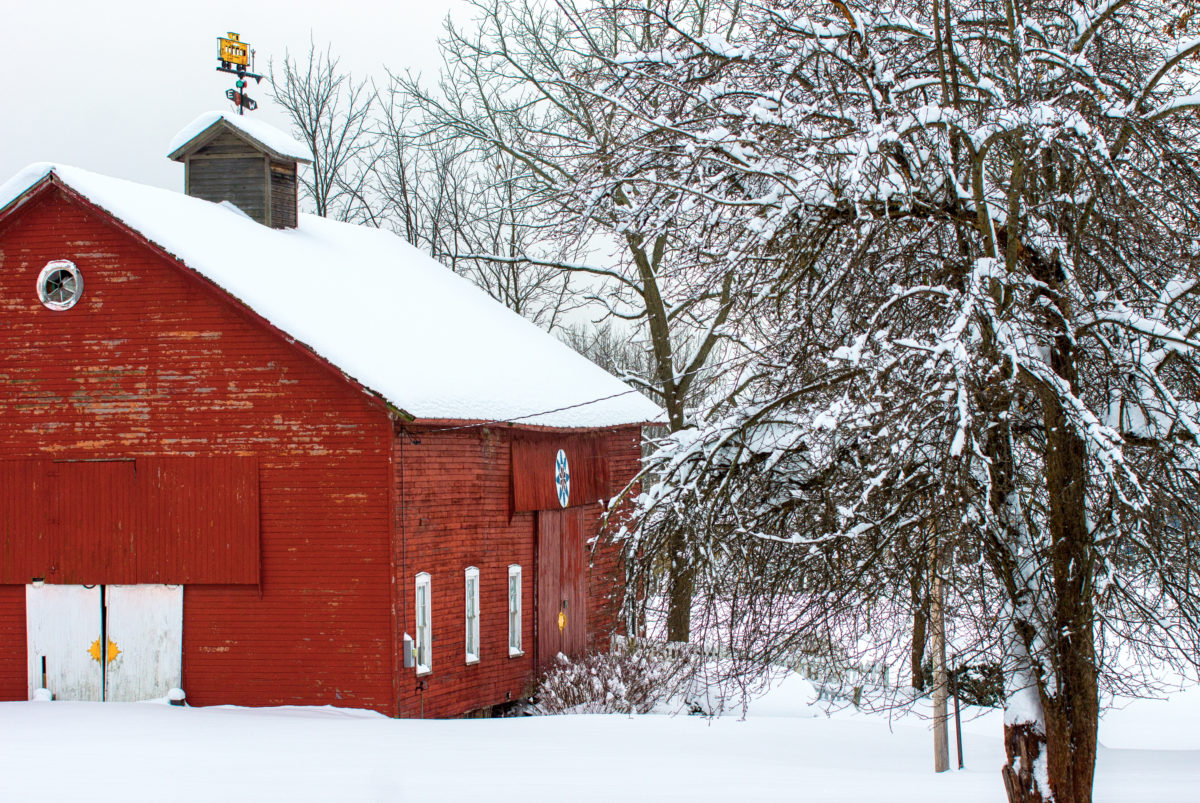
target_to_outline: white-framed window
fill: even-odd
[[[468,567],[465,571],[465,643],[466,663],[475,663],[480,660],[479,601],[479,569],[475,567]]]
[[[416,668],[417,674],[431,673],[431,576],[424,571],[416,576],[414,605],[416,636]]]
[[[508,567],[508,616],[509,638],[509,656],[518,656],[523,654],[522,643],[522,624],[521,615],[522,611],[521,592],[521,565],[513,564]]]

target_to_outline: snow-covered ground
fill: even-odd
[[[798,678],[752,705],[746,718],[573,716],[447,721],[391,720],[370,712],[327,708],[179,708],[156,704],[0,703],[0,801],[322,800],[442,800],[863,801],[1004,801],[998,771],[1003,759],[998,714],[989,713],[964,723],[965,770],[933,774],[930,732],[922,719],[841,712],[829,716],[808,706],[809,686]],[[1104,717],[1095,801],[1191,802],[1200,798],[1200,688],[1173,695],[1170,702],[1134,701]]]

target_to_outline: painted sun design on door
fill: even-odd
[[[107,643],[107,650],[102,647],[101,639],[97,638],[88,650],[88,652],[96,662],[100,662],[103,656],[107,663],[111,664],[121,652],[116,644],[110,639]]]

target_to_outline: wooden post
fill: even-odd
[[[952,664],[950,677],[951,689],[953,695],[958,769],[964,769],[959,693],[958,682],[959,674],[958,669],[962,666],[959,657],[956,653],[952,658]]]
[[[931,642],[933,665],[933,724],[935,772],[940,773],[949,770],[947,693],[948,689],[948,678],[946,668],[945,632],[944,613],[944,589],[937,560],[935,557],[931,605]]]

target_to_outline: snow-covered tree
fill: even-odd
[[[877,651],[905,640],[913,577],[932,574],[951,588],[959,639],[1002,661],[1007,681],[1005,786],[1011,801],[1090,801],[1101,691],[1141,686],[1152,664],[1194,665],[1200,643],[1200,594],[1195,582],[1200,490],[1200,163],[1196,53],[1187,7],[1162,0],[833,1],[770,3],[739,6],[739,23],[701,36],[676,23],[670,3],[634,4],[661,34],[611,55],[594,81],[596,106],[625,115],[620,147],[591,164],[588,198],[607,198],[648,238],[680,219],[705,222],[704,247],[680,252],[692,277],[730,277],[744,305],[733,322],[748,356],[727,376],[727,396],[693,427],[677,428],[655,455],[643,504],[644,523],[686,524],[692,571],[725,636],[766,657],[824,634]],[[649,526],[628,541],[630,561],[657,554]],[[624,192],[632,175],[640,184],[635,198]]]

